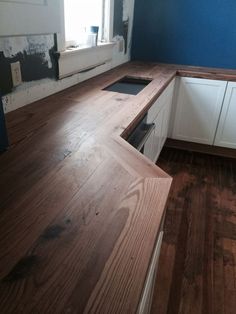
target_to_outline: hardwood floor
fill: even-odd
[[[217,314],[230,314],[236,313],[236,160],[180,150],[171,148],[164,148],[157,164],[174,178],[167,206],[167,214],[164,229],[165,233],[160,258],[151,313],[166,314],[173,314],[177,313],[192,314],[208,313]]]

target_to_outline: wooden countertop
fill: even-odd
[[[175,75],[175,71],[158,66],[128,64],[62,92],[8,114],[7,123],[12,147],[8,152],[0,156],[0,206],[1,210],[0,255],[0,272],[1,280],[0,289],[1,311],[5,313],[72,313],[90,312],[111,313],[134,313],[139,303],[149,264],[159,229],[171,182],[170,177],[127,143],[120,135],[133,127],[151,104]],[[126,74],[134,76],[152,78],[152,82],[137,96],[101,91],[106,86]]]
[[[125,137],[172,79],[177,75],[183,73],[174,66],[154,64],[129,63],[76,86],[8,114],[7,123],[12,146],[8,152],[0,155],[0,219],[1,223],[0,240],[0,296],[2,313],[79,313],[83,312],[116,313],[135,313],[140,300],[153,250],[159,230],[171,182],[170,177],[127,143],[121,136]],[[138,96],[127,95],[104,91],[101,89],[125,75],[154,79]]]

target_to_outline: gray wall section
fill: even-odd
[[[113,37],[118,36],[116,35],[123,36],[125,44],[125,53],[127,52],[128,40],[128,35],[129,21],[123,21],[123,1],[125,0],[114,0],[114,11],[113,30]]]
[[[0,38],[0,89],[3,95],[8,93],[12,91],[13,87],[11,73],[11,69],[10,64],[13,62],[20,61],[21,66],[22,78],[23,82],[27,82],[34,81],[45,78],[56,78],[57,72],[57,63],[54,54],[56,51],[56,46],[55,42],[54,35],[43,35],[38,36],[26,36],[19,38],[20,37],[4,38]]]
[[[113,31],[113,36],[119,35],[123,35],[123,0],[115,0],[114,3],[114,14]]]

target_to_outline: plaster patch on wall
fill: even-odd
[[[3,51],[4,56],[7,58],[11,58],[15,57],[18,53],[25,53],[28,55],[42,54],[43,62],[48,64],[48,68],[52,68],[52,64],[51,59],[49,52],[54,46],[54,40],[53,35],[40,35],[38,36],[32,36],[16,37],[12,37],[0,38],[0,51]]]
[[[18,61],[20,62],[23,82],[27,82],[34,81],[46,78],[56,78],[57,70],[57,63],[54,54],[56,50],[56,47],[53,34],[49,35],[34,35],[30,36],[8,37],[4,37],[0,38],[0,89],[4,95],[5,94],[11,92],[13,88],[11,73],[11,63]]]
[[[23,51],[26,50],[27,46],[27,41],[26,37],[2,37],[4,38],[0,38],[0,51],[2,51],[5,58],[10,58],[15,56],[19,51]]]

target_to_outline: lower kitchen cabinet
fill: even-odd
[[[144,155],[146,156],[154,162],[156,162],[167,138],[172,103],[174,89],[175,81],[174,79],[167,87],[164,91],[148,111],[148,123],[155,123],[155,128],[153,132],[145,144],[144,149]]]
[[[227,88],[221,114],[220,116],[219,123],[216,134],[214,145],[219,146],[232,148],[236,148],[236,83],[234,82],[229,82]]]
[[[156,162],[160,153],[161,149],[162,130],[163,120],[163,107],[158,114],[153,122],[155,124],[155,128],[148,140],[145,144],[144,149],[144,155],[154,162]]]
[[[170,118],[172,106],[173,94],[173,89],[171,95],[167,99],[165,105],[163,106],[163,110],[161,134],[160,147],[160,151],[161,151],[164,145],[168,135],[170,123]]]
[[[155,142],[154,139],[155,129],[154,129],[145,143],[144,148],[143,154],[148,158],[153,161],[154,161],[155,156],[153,147]]]
[[[153,294],[155,284],[156,274],[158,266],[158,262],[160,253],[163,236],[163,231],[161,231],[158,238],[153,255],[149,269],[147,276],[145,285],[139,308],[137,312],[139,314],[149,314],[151,309]]]
[[[176,101],[175,115],[172,136],[170,136],[174,139],[213,145],[216,130],[221,110],[227,83],[226,81],[213,80],[182,77],[184,78],[179,78],[179,88]]]

